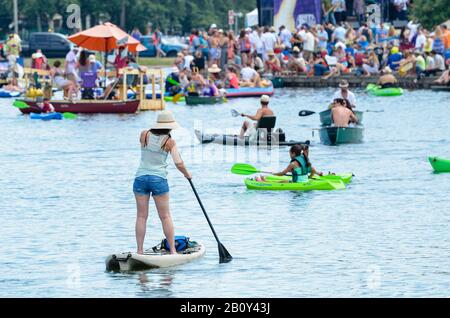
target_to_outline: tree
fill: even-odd
[[[450,7],[449,0],[415,0],[412,12],[413,16],[426,28],[431,28],[450,19]]]

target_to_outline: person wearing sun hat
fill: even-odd
[[[242,139],[247,136],[254,138],[257,134],[257,124],[263,117],[275,116],[275,113],[269,108],[270,98],[268,95],[263,95],[260,100],[261,107],[254,116],[248,115],[242,113],[241,116],[249,119],[257,123],[252,124],[249,120],[244,122],[241,130],[240,137]]]
[[[349,101],[350,103],[352,108],[356,108],[356,98],[354,93],[349,90],[349,84],[347,80],[342,80],[339,84],[339,86],[340,90],[336,92],[333,96],[333,101],[337,99],[345,99]]]
[[[170,254],[176,254],[174,235],[174,228],[169,206],[169,187],[167,179],[168,171],[168,158],[170,153],[177,169],[188,179],[192,179],[192,176],[186,167],[178,151],[175,140],[171,136],[171,131],[180,127],[171,111],[165,110],[158,114],[156,123],[152,125],[150,129],[142,131],[140,136],[141,152],[141,161],[134,180],[133,189],[135,196],[137,207],[136,234],[137,246],[137,254],[144,254],[144,243],[146,232],[146,228],[149,211],[149,206],[150,196],[154,200],[157,212],[162,223],[164,234],[170,246]]]

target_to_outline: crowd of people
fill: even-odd
[[[244,29],[236,36],[233,31],[224,31],[213,24],[208,31],[193,30],[189,38],[189,49],[179,53],[174,65],[182,75],[188,78],[194,73],[205,76],[219,70],[221,85],[225,87],[250,86],[260,86],[262,75],[298,75],[319,76],[326,79],[344,74],[352,74],[358,76],[378,76],[384,73],[396,73],[400,76],[415,76],[418,80],[427,76],[441,76],[435,82],[442,83],[448,82],[448,70],[450,63],[450,31],[444,23],[431,30],[427,30],[419,24],[412,21],[400,30],[384,23],[375,26],[364,23],[356,30],[350,24],[340,21],[335,25],[330,21],[323,24],[312,26],[303,23],[294,33],[282,26],[277,30],[273,27],[257,27]],[[215,82],[219,78],[214,75]]]

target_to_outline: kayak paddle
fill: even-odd
[[[247,164],[236,164],[232,167],[231,171],[233,174],[240,175],[251,175],[259,173],[270,174],[274,174],[271,172],[266,172],[257,170],[256,168],[251,165]]]
[[[315,112],[307,110],[302,110],[301,112],[300,110],[299,116],[302,117],[307,117],[312,115],[316,113]]]
[[[168,78],[168,82],[173,85],[175,86],[179,86],[181,84],[172,78]]]
[[[241,112],[240,114],[237,110],[233,109],[231,111],[233,117],[237,117],[241,116]]]
[[[184,98],[184,93],[177,93],[179,94],[175,95],[172,101],[173,103],[177,103],[183,96]]]
[[[209,225],[218,244],[218,248],[220,259],[220,264],[231,262],[233,258],[231,255],[223,245],[220,241],[209,218],[194,185],[191,179],[188,179],[194,193],[206,218]]]
[[[18,100],[16,100],[13,104],[14,107],[21,109],[26,109],[30,107],[29,105],[22,101]]]
[[[72,113],[66,112],[67,113],[63,113],[63,115],[64,119],[73,120],[77,119],[78,117],[77,115]]]

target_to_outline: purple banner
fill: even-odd
[[[274,0],[274,23],[276,27],[281,27],[279,26],[284,25],[291,30],[299,28],[302,24],[306,23],[310,25],[314,25],[321,22],[321,0]]]

